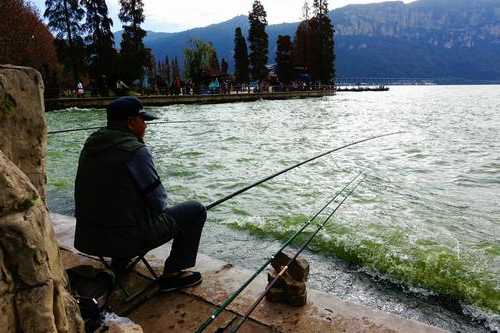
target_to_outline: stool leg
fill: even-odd
[[[157,279],[158,281],[159,277],[149,263],[143,256],[141,259],[141,260],[149,271],[156,281]]]
[[[121,302],[119,306],[132,302],[133,303],[148,292],[151,288],[156,286],[159,276],[145,258],[146,254],[137,257],[129,263],[123,271],[115,271],[110,263],[107,262],[103,257],[99,257],[99,259],[104,266],[115,274],[115,281],[113,286],[106,300],[106,306],[110,305],[109,304],[111,294],[117,289],[120,289],[126,296],[125,300]],[[121,282],[122,277],[128,272],[132,271],[145,279],[150,281],[145,288],[135,293],[131,294],[124,286]],[[152,277],[147,276],[140,272],[133,269],[140,261],[144,264],[147,270]],[[152,296],[151,294],[145,296],[143,300],[139,300],[140,304],[141,304]],[[132,311],[133,307],[125,312],[126,313]]]
[[[130,294],[126,289],[120,282],[121,276],[120,272],[115,272],[112,267],[103,257],[99,257],[100,261],[102,262],[104,266],[115,274],[115,285],[112,290],[111,293],[118,287],[121,291],[122,290],[127,297],[130,297]],[[136,261],[134,265],[135,267],[135,264],[139,261]]]

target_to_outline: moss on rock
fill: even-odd
[[[17,104],[13,97],[9,94],[5,94],[2,101],[1,106],[2,111],[9,113],[16,109]]]

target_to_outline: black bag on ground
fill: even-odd
[[[94,332],[102,323],[103,315],[106,305],[114,284],[114,275],[107,270],[95,268],[89,265],[82,265],[66,270],[69,280],[72,293],[79,305],[80,311],[85,324],[85,328],[86,332]]]

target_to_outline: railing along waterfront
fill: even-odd
[[[256,101],[261,99],[266,100],[280,100],[298,98],[311,98],[335,95],[335,91],[332,86],[323,86],[322,89],[308,90],[278,91],[242,93],[220,94],[192,95],[187,94],[173,95],[145,95],[139,96],[145,106],[165,106],[179,104],[209,104]],[[69,98],[49,98],[45,100],[46,111],[70,108],[70,107],[89,108],[104,108],[116,97],[86,97],[80,98],[73,97]]]

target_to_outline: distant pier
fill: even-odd
[[[380,85],[378,86],[338,86],[336,89],[337,92],[368,92],[385,91],[389,91],[389,86]]]
[[[145,106],[164,106],[180,104],[213,104],[226,103],[249,102],[260,100],[282,100],[291,99],[318,98],[326,96],[333,96],[337,92],[334,90],[308,90],[304,91],[279,92],[265,93],[251,93],[231,94],[209,95],[192,95],[164,96],[160,95],[156,96],[139,96]],[[73,107],[82,108],[105,108],[115,97],[88,97],[84,98],[57,98],[45,100],[45,107],[46,111],[65,109]]]

